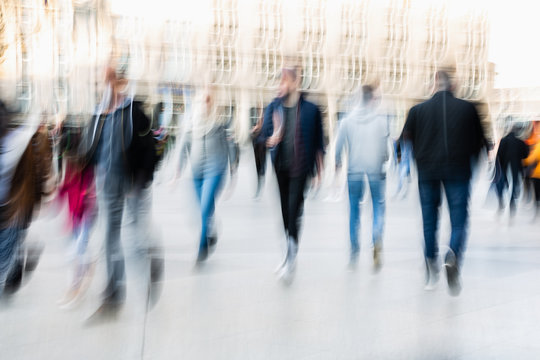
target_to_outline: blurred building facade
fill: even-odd
[[[283,65],[299,65],[302,70],[302,88],[323,110],[327,138],[332,139],[339,115],[347,110],[361,84],[378,82],[386,111],[392,120],[392,134],[397,134],[411,105],[431,96],[434,71],[442,67],[454,67],[458,96],[480,104],[483,114],[488,115],[489,96],[493,94],[494,66],[487,61],[489,26],[489,15],[481,9],[465,9],[448,1],[404,0],[199,0],[161,0],[137,2],[122,0],[5,0],[1,3],[0,46],[2,93],[3,98],[19,103],[26,109],[38,106],[50,113],[91,114],[99,98],[103,66],[112,53],[129,64],[129,77],[137,81],[137,93],[147,96],[150,103],[172,102],[173,126],[179,122],[190,103],[194,88],[205,83],[214,83],[219,90],[219,100],[225,115],[234,117],[240,138],[247,138],[253,115],[274,97]]]

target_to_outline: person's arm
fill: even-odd
[[[265,108],[262,123],[262,128],[260,133],[257,139],[257,142],[261,142],[266,143],[267,139],[272,136],[273,131],[274,131],[272,119],[274,110],[274,103],[271,103]]]
[[[231,175],[235,173],[238,167],[239,161],[239,148],[238,144],[235,139],[234,132],[232,124],[232,120],[224,127],[226,143],[227,148],[229,165],[230,169]]]
[[[416,114],[416,108],[414,105],[409,111],[408,115],[401,134],[399,138],[401,142],[401,140],[409,141],[409,142],[413,147],[414,145],[414,139],[416,131],[416,123],[417,119]]]
[[[185,124],[186,129],[183,129],[183,132],[179,142],[179,159],[178,166],[176,172],[176,178],[180,177],[181,172],[183,169],[187,160],[188,155],[191,149],[192,141],[192,130],[190,124]]]
[[[320,179],[323,170],[324,162],[324,144],[323,135],[322,116],[320,110],[316,106],[315,125],[315,142],[317,174]]]
[[[346,144],[346,126],[347,118],[344,118],[341,122],[340,127],[339,125],[335,148],[335,162],[336,170],[342,167],[342,153],[343,149]]]
[[[523,164],[527,166],[531,165],[540,161],[540,143],[536,145],[533,150],[526,159],[523,160]]]

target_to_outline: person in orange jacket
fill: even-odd
[[[531,179],[534,190],[536,203],[535,210],[535,216],[539,213],[540,205],[540,141],[534,147],[527,158],[523,162],[529,169],[528,177]]]

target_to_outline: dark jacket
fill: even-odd
[[[299,108],[299,120],[300,122],[304,159],[301,171],[304,175],[313,175],[316,167],[316,156],[318,152],[324,153],[322,120],[321,113],[316,105],[304,99],[301,95],[297,105]],[[281,98],[276,98],[265,108],[262,130],[257,141],[265,141],[272,136],[274,129],[272,118],[275,111],[283,118],[283,104]],[[281,142],[270,149],[272,161],[276,165],[278,155]]]
[[[518,174],[522,169],[522,160],[527,158],[529,153],[529,149],[525,142],[517,138],[513,132],[511,132],[507,135],[501,139],[497,153],[497,159],[499,162],[503,171],[506,172],[507,168],[510,167],[513,174]]]
[[[411,141],[417,165],[420,180],[467,179],[471,177],[473,160],[477,157],[481,149],[487,144],[477,111],[474,105],[466,101],[454,97],[450,91],[439,91],[432,98],[411,108],[404,127],[402,137]]]
[[[150,121],[143,111],[141,102],[126,99],[123,105],[105,117],[98,114],[94,116],[87,129],[79,150],[87,159],[88,164],[98,164],[98,177],[103,175],[106,179],[110,176],[126,178],[129,184],[139,187],[147,186],[153,179],[153,175],[157,162],[157,155]]]

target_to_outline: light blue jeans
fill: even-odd
[[[386,181],[385,176],[381,174],[375,175],[367,175],[372,200],[373,214],[373,222],[372,237],[373,245],[381,243],[384,229],[385,207],[385,193]],[[365,179],[352,179],[349,177],[348,182],[349,200],[350,210],[349,227],[351,246],[351,253],[359,253],[360,247],[358,240],[358,236],[360,220],[360,203],[363,199],[365,186]]]
[[[201,234],[200,238],[199,251],[208,246],[208,238],[215,210],[215,203],[224,177],[222,173],[216,175],[199,178],[194,178],[194,185],[200,207],[201,215]]]

